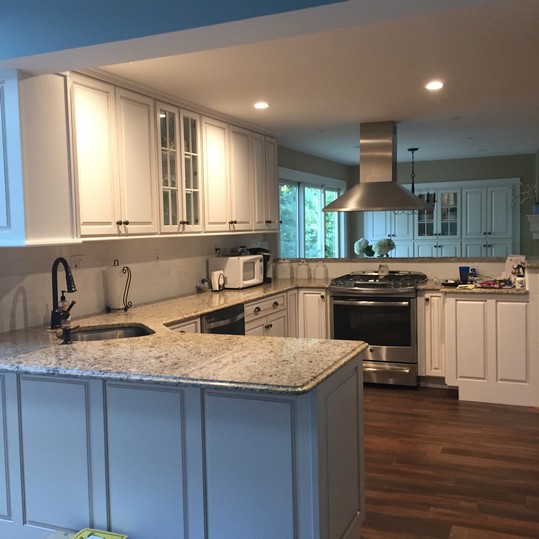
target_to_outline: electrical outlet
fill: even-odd
[[[84,255],[80,254],[78,255],[72,255],[70,258],[70,266],[72,270],[75,269],[80,269],[84,259]]]

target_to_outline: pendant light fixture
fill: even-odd
[[[435,201],[436,203],[435,194],[427,192],[426,194],[421,194],[417,196],[423,199],[426,204],[424,211],[434,211]],[[408,148],[408,150],[411,154],[411,192],[415,195],[415,164],[414,157],[415,153],[420,148],[415,147],[411,148]]]

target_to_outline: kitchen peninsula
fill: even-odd
[[[362,375],[360,355],[366,344],[360,342],[177,333],[164,326],[185,317],[186,303],[182,298],[134,308],[131,312],[85,318],[80,324],[91,325],[115,322],[144,324],[155,332],[148,336],[62,345],[54,332],[36,328],[0,335],[2,354],[0,373],[1,410],[0,473],[0,535],[16,539],[44,539],[50,530],[73,530],[90,526],[125,533],[132,539],[168,537],[225,539],[231,537],[284,538],[357,538],[364,515],[362,435]],[[208,294],[204,298],[213,301],[219,296]],[[236,295],[249,297],[248,291]]]

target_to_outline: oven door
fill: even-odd
[[[336,339],[359,340],[366,341],[370,345],[363,354],[363,377],[365,382],[414,386],[418,385],[416,320],[416,297],[330,296],[331,336]]]

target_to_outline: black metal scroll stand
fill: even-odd
[[[130,268],[127,266],[122,267],[122,273],[127,275],[126,281],[123,292],[123,308],[112,308],[108,306],[106,307],[106,311],[110,313],[111,311],[116,310],[122,310],[126,311],[132,306],[132,302],[128,300],[128,296],[130,288],[131,282],[131,278],[132,276]],[[119,261],[115,258],[113,265],[115,266],[119,266]]]

